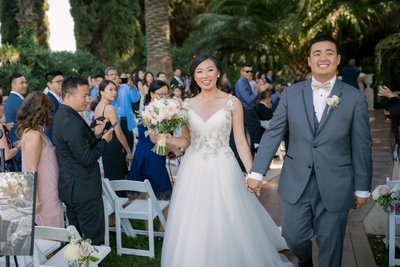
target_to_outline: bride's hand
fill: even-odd
[[[246,186],[248,191],[252,193],[256,193],[258,197],[260,195],[260,191],[262,182],[258,180],[257,180],[247,177],[246,180]]]

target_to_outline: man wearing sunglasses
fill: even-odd
[[[253,90],[249,82],[253,77],[253,69],[251,63],[245,63],[241,66],[241,70],[240,72],[241,76],[235,85],[235,94],[237,98],[241,101],[244,111],[244,124],[246,131],[250,137],[250,150],[254,156],[255,150],[254,144],[258,144],[261,138],[262,132],[260,121],[255,110],[256,100],[261,92],[267,88],[264,86],[255,86]]]

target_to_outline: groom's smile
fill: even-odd
[[[314,78],[321,82],[325,82],[333,78],[336,74],[337,67],[340,62],[340,56],[337,51],[336,46],[334,43],[327,41],[322,41],[324,42],[319,42],[312,45],[308,59],[308,64],[311,69]]]

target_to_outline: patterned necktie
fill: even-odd
[[[312,89],[314,90],[323,89],[328,92],[331,88],[331,86],[330,81],[323,83],[320,82],[316,80],[313,80],[311,84]]]

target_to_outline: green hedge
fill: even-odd
[[[0,85],[3,89],[3,94],[8,94],[10,90],[8,80],[11,74],[16,71],[23,73],[26,77],[29,85],[28,92],[39,90],[43,90],[46,86],[46,82],[44,76],[48,71],[53,69],[60,70],[64,73],[64,76],[76,75],[84,77],[97,74],[103,74],[106,66],[89,52],[85,51],[68,52],[64,51],[60,52],[52,52],[45,48],[36,45],[30,37],[22,36],[15,47],[11,45],[5,45],[0,48]]]

